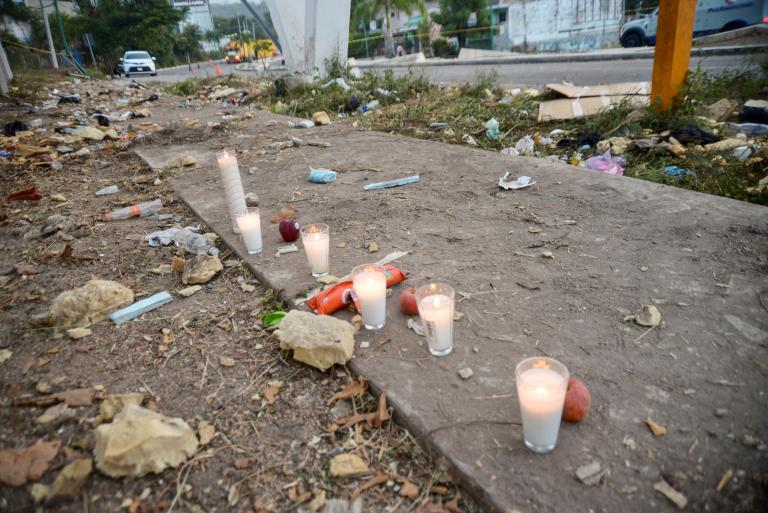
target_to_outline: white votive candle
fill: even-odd
[[[352,272],[353,288],[358,300],[363,323],[367,330],[376,330],[384,327],[386,315],[386,275],[382,266],[375,264],[365,264],[355,267]]]
[[[451,353],[453,344],[454,289],[447,285],[439,283],[432,283],[419,288],[416,293],[418,308],[427,339],[430,352],[436,356],[444,356]]]
[[[524,360],[516,367],[516,381],[522,419],[524,440],[525,445],[534,452],[543,453],[552,451],[556,445],[562,414],[569,375],[567,368],[559,362],[550,358],[541,358],[537,357]]]
[[[303,243],[308,259],[311,271],[314,277],[322,277],[330,273],[329,258],[329,229],[328,225],[321,223],[316,223],[303,226],[300,231]]]
[[[217,160],[221,175],[228,209],[235,233],[240,233],[238,225],[236,221],[237,217],[247,212],[247,208],[236,156],[234,151],[225,149],[217,154]]]
[[[259,208],[254,208],[236,218],[237,223],[246,249],[249,254],[255,254],[261,252],[263,248]]]

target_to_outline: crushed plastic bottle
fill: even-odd
[[[173,241],[177,247],[179,247],[190,253],[197,255],[204,254],[209,254],[216,257],[219,253],[219,251],[211,241],[202,235],[186,229],[179,229],[173,237]]]
[[[103,216],[101,220],[106,221],[122,220],[137,217],[146,217],[158,212],[163,206],[161,199],[157,199],[149,202],[145,202],[116,210]]]

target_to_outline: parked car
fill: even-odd
[[[760,23],[768,23],[766,9],[768,9],[768,2],[752,0],[698,0],[697,5],[694,26],[694,37],[733,30]],[[636,47],[655,44],[656,38],[659,9],[657,8],[651,13],[623,25],[620,32],[620,41],[623,47]]]
[[[149,52],[143,51],[126,51],[123,57],[119,61],[118,68],[127,78],[132,74],[148,73],[152,76],[157,76],[155,64],[155,57],[150,56]]]

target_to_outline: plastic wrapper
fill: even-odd
[[[606,152],[601,155],[589,158],[586,162],[586,167],[591,170],[614,175],[623,175],[624,170],[622,166],[625,160],[621,157],[612,157],[610,147]]]

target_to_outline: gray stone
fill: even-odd
[[[708,117],[720,122],[727,120],[737,112],[739,108],[739,103],[735,100],[724,98],[706,107],[706,113]]]

